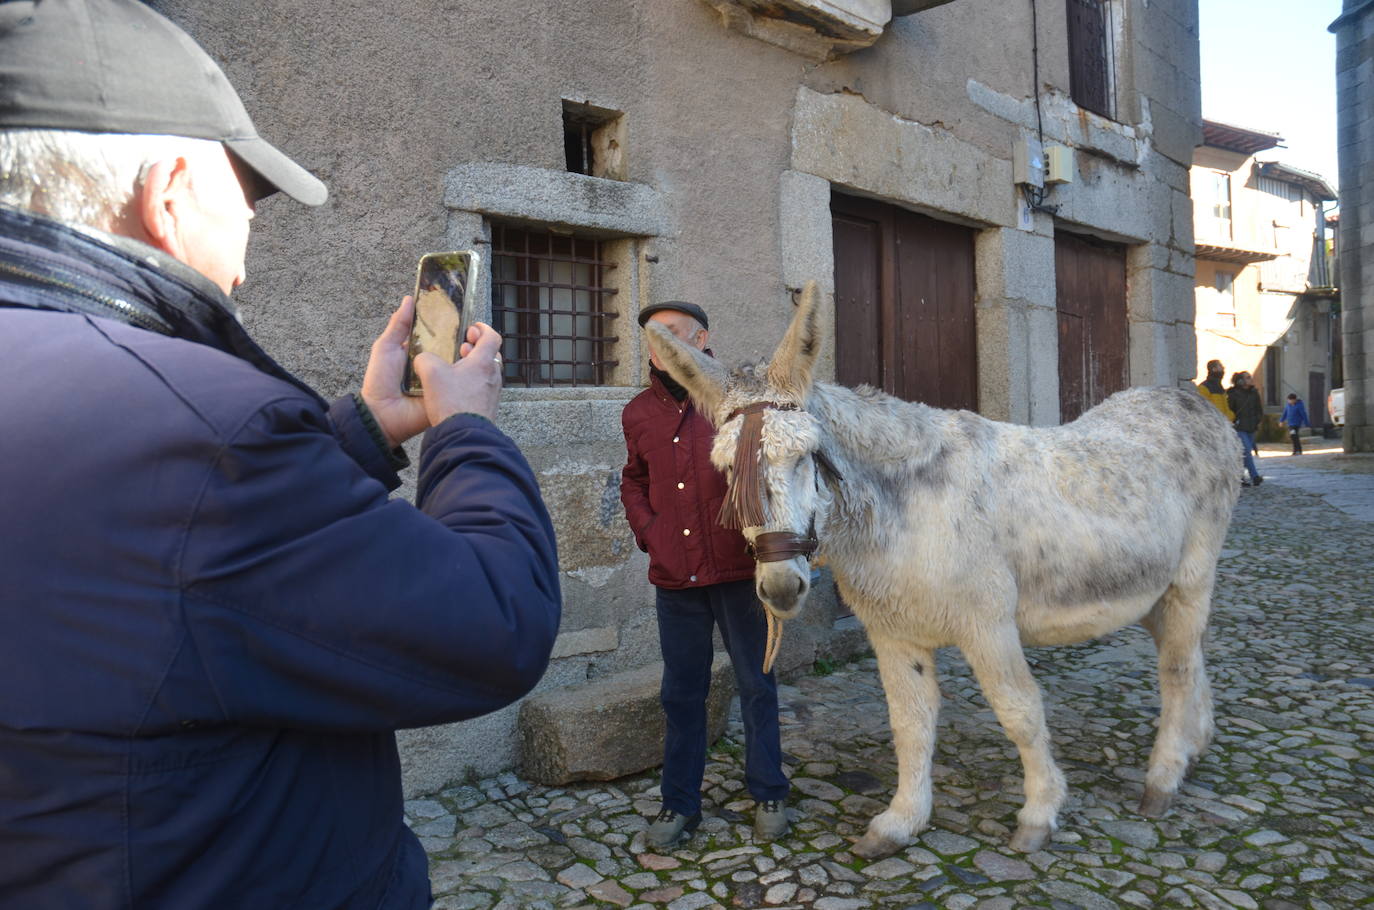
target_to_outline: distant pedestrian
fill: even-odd
[[[1310,426],[1308,415],[1304,403],[1296,393],[1290,393],[1287,397],[1287,403],[1281,416],[1280,423],[1287,426],[1292,447],[1292,455],[1303,455],[1300,433],[1300,429],[1304,426]]]
[[[1225,372],[1225,368],[1222,362],[1214,359],[1207,363],[1207,378],[1197,386],[1199,393],[1213,404],[1228,420],[1233,422],[1235,417],[1228,403],[1228,394],[1222,382]]]
[[[1264,479],[1259,475],[1254,461],[1255,435],[1263,416],[1263,407],[1258,390],[1254,386],[1250,373],[1241,371],[1233,374],[1231,387],[1227,393],[1228,406],[1234,415],[1233,425],[1242,443],[1244,451],[1243,462],[1248,478],[1242,482],[1244,486],[1258,486]]]

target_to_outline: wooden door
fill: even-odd
[[[836,379],[840,384],[848,386],[867,384],[877,388],[885,388],[883,375],[882,286],[882,228],[878,221],[839,212],[832,207],[832,228],[835,265],[835,319]]]
[[[1315,430],[1320,431],[1326,422],[1326,409],[1325,404],[1327,391],[1325,372],[1309,372],[1309,383],[1308,396],[1305,403],[1308,414],[1309,422]]]
[[[977,382],[973,230],[875,201],[836,194],[832,196],[832,224],[835,260],[837,381],[848,386],[866,383],[902,398],[944,408],[977,409]]]
[[[1081,413],[1129,384],[1129,331],[1126,306],[1125,247],[1059,231],[1056,235],[1056,300],[1058,316],[1060,400],[1061,423],[1076,419]]]

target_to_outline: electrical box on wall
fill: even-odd
[[[1043,150],[1038,138],[1025,134],[1015,147],[1013,158],[1013,183],[1040,187],[1044,187],[1045,175]]]
[[[1074,150],[1070,147],[1059,145],[1048,145],[1045,150],[1045,182],[1051,184],[1072,183],[1075,179],[1075,159]]]

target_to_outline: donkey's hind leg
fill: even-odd
[[[1018,826],[1010,845],[1013,850],[1028,852],[1039,850],[1057,827],[1057,813],[1067,793],[1065,781],[1053,758],[1050,735],[1045,718],[1041,690],[1030,672],[1015,625],[995,628],[975,646],[963,649],[983,693],[1006,734],[1017,747],[1023,765],[1025,804],[1018,813]]]
[[[873,643],[886,696],[898,765],[898,789],[888,808],[872,819],[865,834],[855,845],[853,852],[863,858],[874,859],[890,855],[908,844],[912,835],[927,826],[932,807],[931,767],[940,697],[936,673],[934,651],[905,643],[873,638]]]
[[[1141,622],[1154,638],[1158,652],[1158,670],[1161,704],[1159,726],[1151,755],[1139,812],[1148,817],[1158,817],[1168,809],[1183,779],[1209,744],[1213,733],[1213,715],[1211,693],[1204,665],[1202,649],[1212,591],[1212,579],[1209,574],[1203,581],[1191,584],[1174,582]]]

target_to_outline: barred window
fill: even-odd
[[[1081,107],[1107,117],[1114,117],[1112,100],[1109,19],[1108,0],[1067,0],[1067,23],[1070,70],[1070,92],[1072,100]]]
[[[612,332],[612,322],[619,314],[608,307],[616,290],[605,287],[604,273],[615,265],[604,259],[601,240],[493,224],[492,303],[493,325],[503,336],[504,381],[510,385],[603,385],[617,361],[610,357],[617,338]]]

